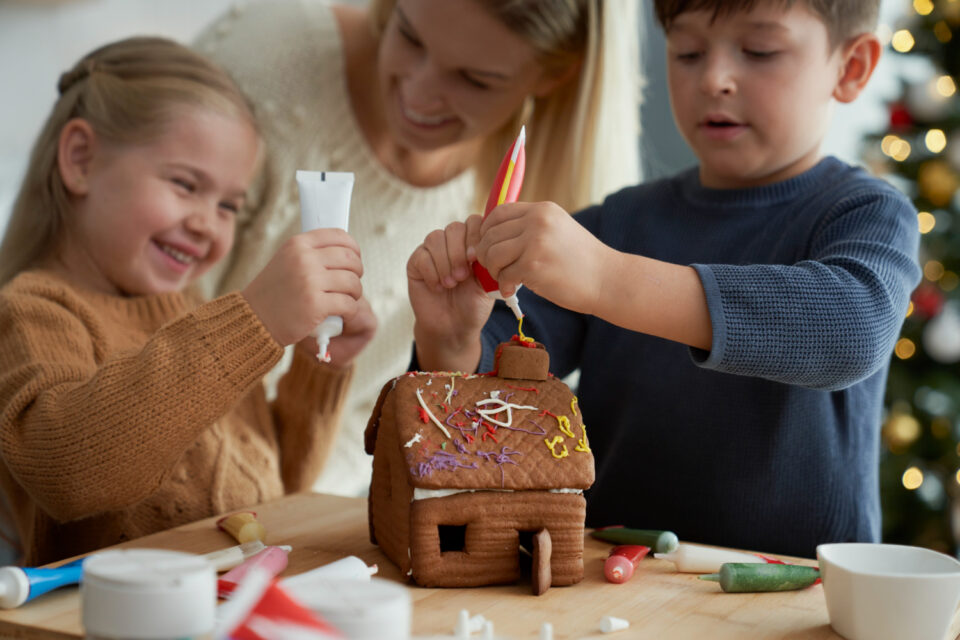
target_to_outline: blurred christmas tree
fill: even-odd
[[[881,481],[885,541],[929,547],[956,555],[960,538],[960,287],[960,97],[956,94],[960,72],[960,0],[914,0],[908,4],[909,10],[890,37],[890,47],[898,54],[926,62],[923,67],[903,74],[901,95],[889,107],[889,128],[866,140],[865,161],[877,173],[888,178],[912,198],[919,212],[918,221],[922,235],[920,258],[924,276],[915,293],[893,359],[888,386],[881,458]]]

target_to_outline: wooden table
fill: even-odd
[[[710,638],[714,640],[735,639],[840,639],[828,625],[828,616],[821,585],[794,592],[751,594],[724,594],[717,584],[698,580],[695,575],[675,573],[673,563],[649,558],[644,560],[631,580],[621,586],[605,582],[601,566],[611,545],[587,537],[584,550],[585,579],[576,586],[553,588],[539,598],[530,594],[529,584],[465,589],[429,589],[410,586],[414,604],[413,629],[415,636],[445,635],[450,638],[460,609],[468,609],[473,616],[479,612],[494,623],[497,638],[537,639],[541,622],[552,622],[555,639],[597,638],[628,639]],[[380,567],[379,577],[405,582],[399,571],[368,539],[366,500],[315,494],[297,494],[257,507],[258,518],[267,529],[267,544],[287,544],[293,547],[285,575],[293,575],[351,554]],[[0,611],[0,638],[82,639],[78,587],[69,587],[46,595],[15,610]],[[230,546],[236,542],[216,528],[214,517],[125,543],[117,547],[149,547],[204,553]],[[598,621],[607,614],[630,621],[630,629],[613,634],[601,634]],[[958,618],[949,637],[954,638],[960,630]],[[809,560],[796,560],[804,564],[815,564]]]

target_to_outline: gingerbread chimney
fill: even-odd
[[[498,345],[495,357],[494,370],[498,377],[506,379],[531,380],[543,381],[548,379],[549,373],[549,355],[543,344],[537,342],[515,339]]]

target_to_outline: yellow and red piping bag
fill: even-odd
[[[496,178],[489,194],[484,213],[484,218],[498,205],[516,201],[522,186],[525,168],[525,127],[522,127],[520,133],[505,155],[500,165]],[[503,299],[519,321],[523,315],[520,310],[516,292],[512,295],[504,297],[499,291],[499,284],[479,262],[473,261],[472,266],[475,277],[488,295],[495,298]]]

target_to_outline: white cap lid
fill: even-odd
[[[82,605],[82,623],[87,634],[111,638],[149,639],[186,637],[210,633],[214,627],[216,600],[216,574],[212,565],[200,556],[181,552],[153,549],[110,550],[92,555],[84,561],[84,574],[80,589]]]
[[[377,578],[362,580],[337,578],[326,581],[319,580],[306,584],[292,586],[288,591],[302,604],[317,613],[351,640],[407,640],[411,633],[412,608],[410,595],[406,587],[389,580]]]

